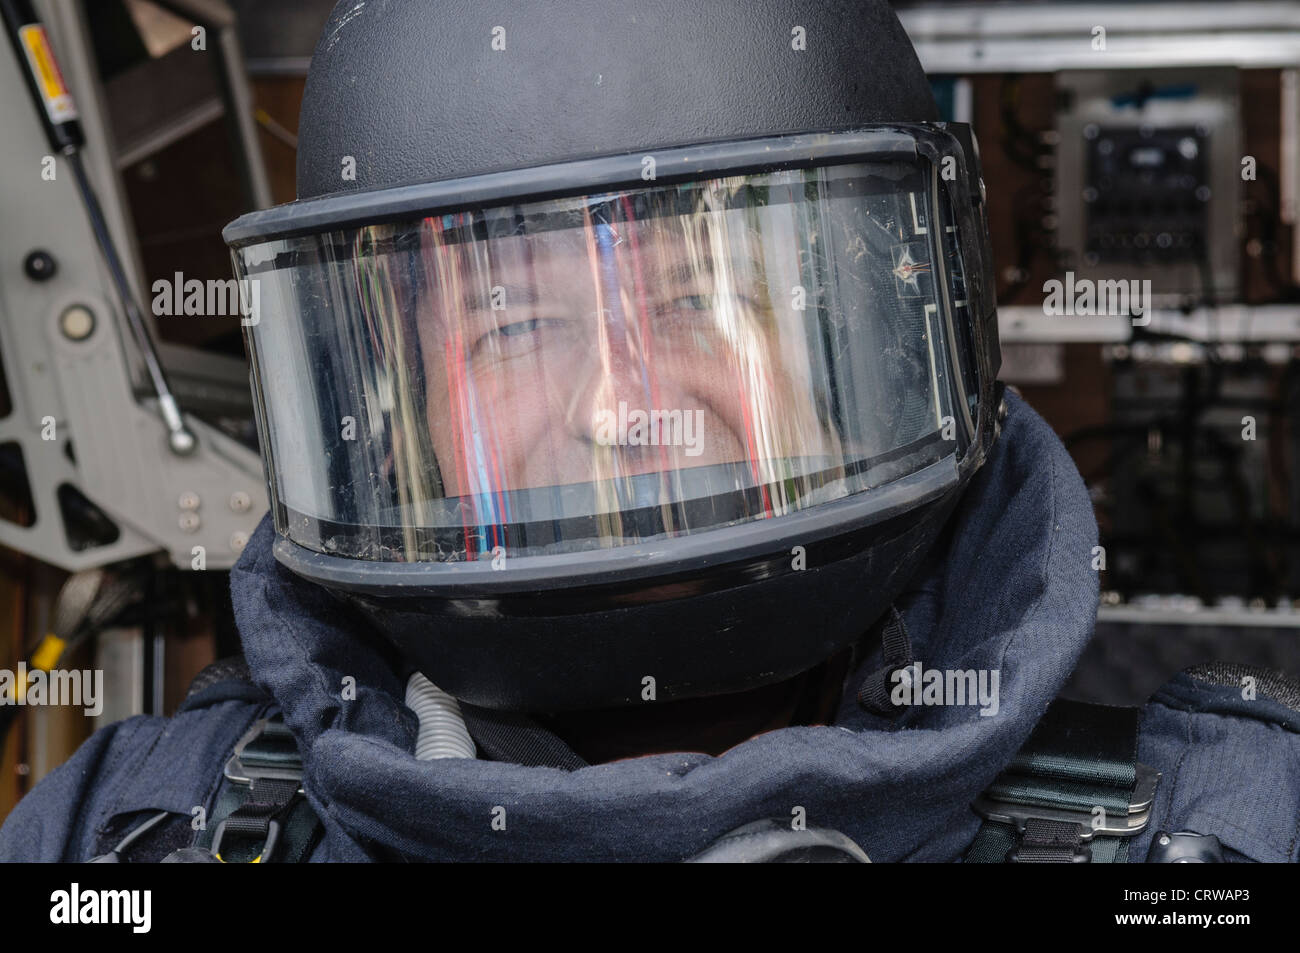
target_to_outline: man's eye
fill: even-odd
[[[731,311],[747,312],[753,308],[753,303],[742,295],[727,293],[703,293],[679,296],[666,301],[657,309],[659,317],[666,325],[687,327],[696,326],[701,322]]]
[[[502,325],[483,334],[473,344],[471,352],[476,355],[494,354],[508,356],[527,352],[537,346],[546,333],[564,324],[563,320],[543,318],[531,318]]]
[[[714,296],[710,295],[696,294],[698,295],[689,295],[677,299],[672,303],[679,307],[697,310],[711,310],[714,303]]]
[[[727,292],[717,293],[710,292],[679,296],[667,302],[663,307],[664,311],[690,312],[694,311],[713,312],[728,306],[740,308],[753,307],[753,302],[742,294]]]
[[[653,313],[664,325],[676,325],[699,320],[702,315],[712,312],[714,308],[714,297],[706,294],[694,294],[681,296],[663,300],[653,309]]]
[[[541,323],[540,319],[535,318],[524,321],[516,322],[497,328],[493,333],[507,338],[519,336],[529,333],[537,329]]]

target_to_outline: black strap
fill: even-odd
[[[905,669],[913,664],[913,651],[903,617],[892,605],[875,627],[882,646],[883,665],[869,674],[863,682],[857,695],[857,702],[862,708],[875,714],[892,717],[902,710],[892,702],[891,695],[894,684],[893,673],[901,668]]]
[[[278,715],[259,722],[236,744],[234,755],[226,765],[224,785],[209,825],[196,836],[193,847],[210,853],[225,862],[304,862],[317,842],[323,826],[301,792],[302,762],[291,734]]]
[[[278,822],[297,795],[298,787],[297,782],[272,779],[257,779],[249,786],[247,795],[241,804],[224,819],[220,825],[225,836],[244,835],[266,841],[271,824]],[[220,858],[219,848],[214,847],[214,852]]]
[[[1075,863],[1126,862],[1130,839],[1146,827],[1159,774],[1136,762],[1138,710],[1059,700],[1052,704],[1029,740],[1006,769],[974,804],[974,810],[986,819],[966,856],[966,862],[1036,862]]]

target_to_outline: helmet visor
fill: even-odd
[[[279,533],[314,551],[371,560],[453,562],[621,546],[766,519],[862,493],[964,452],[972,437],[973,363],[960,256],[950,209],[932,166],[912,156],[743,175],[468,210],[245,245],[235,251],[237,271],[257,300],[256,323],[247,330]]]

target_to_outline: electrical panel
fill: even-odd
[[[1241,138],[1236,70],[1229,69],[1066,71],[1057,75],[1057,240],[1063,269],[1073,271],[1077,278],[1148,280],[1156,303],[1165,307],[1233,301],[1238,293]]]

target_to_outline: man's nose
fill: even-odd
[[[651,409],[650,402],[655,398],[659,383],[645,363],[634,341],[617,341],[594,347],[575,378],[571,404],[566,413],[570,428],[577,436],[594,441],[603,414],[618,414],[620,403],[626,404],[629,409]]]

